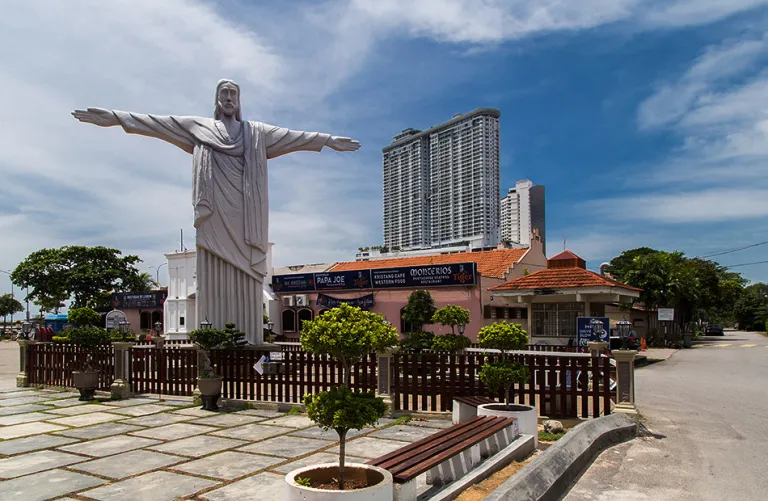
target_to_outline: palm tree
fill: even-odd
[[[123,287],[124,292],[146,292],[154,290],[158,288],[159,284],[152,276],[149,272],[139,272],[139,273],[126,282]]]

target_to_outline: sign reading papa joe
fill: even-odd
[[[306,274],[273,276],[272,285],[275,292],[307,292],[335,290],[385,289],[400,288],[417,288],[455,286],[472,286],[477,284],[476,264],[472,262],[437,265],[432,265],[351,271],[329,272]]]

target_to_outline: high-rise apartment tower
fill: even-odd
[[[499,240],[499,110],[483,108],[465,114],[455,115],[451,120],[423,131],[407,129],[393,138],[393,142],[383,149],[383,184],[384,246],[391,248],[411,249],[448,246],[465,242],[474,247],[495,246]]]
[[[535,228],[541,238],[544,252],[546,252],[545,194],[544,186],[534,185],[530,180],[522,180],[517,182],[515,187],[510,189],[505,197],[501,198],[501,240],[505,242],[511,242],[529,246],[532,232]]]

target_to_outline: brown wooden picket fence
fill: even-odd
[[[153,347],[133,347],[130,351],[130,371],[132,388],[135,393],[147,393],[186,396],[192,395],[197,383],[198,368],[197,363],[197,351],[192,348],[183,348],[167,347],[160,349]]]
[[[266,401],[300,403],[304,394],[313,394],[331,389],[341,383],[341,365],[327,356],[317,355],[302,351],[283,351],[282,369],[281,373],[259,375],[254,366],[262,354],[251,350],[215,350],[211,357],[214,370],[224,378],[222,396],[226,398]],[[351,368],[351,388],[355,390],[368,391],[376,391],[376,356],[372,353]]]
[[[78,346],[67,343],[35,343],[28,346],[28,360],[27,369],[28,381],[30,385],[45,385],[50,386],[73,387],[72,372],[83,370],[88,354]],[[108,391],[114,379],[114,348],[110,343],[96,348],[92,364],[93,368],[99,372],[98,389]]]
[[[527,366],[530,373],[528,383],[521,385],[515,385],[510,392],[509,401],[538,407],[540,414],[567,417],[595,417],[611,413],[611,400],[614,394],[611,388],[614,370],[609,358],[559,354],[516,354],[507,358]],[[395,410],[428,411],[451,411],[453,396],[484,396],[503,401],[503,391],[493,392],[479,380],[478,374],[484,363],[496,360],[499,354],[483,353],[467,353],[458,355],[442,354],[397,354],[392,355],[392,399]]]

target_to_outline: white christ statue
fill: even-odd
[[[234,322],[246,335],[250,344],[263,344],[263,280],[267,273],[266,256],[268,249],[268,207],[267,160],[294,151],[319,151],[325,146],[340,152],[357,150],[360,146],[357,141],[322,133],[296,131],[259,122],[241,120],[240,87],[232,80],[222,80],[217,83],[213,118],[186,116],[160,116],[94,108],[71,112],[80,121],[105,127],[121,125],[125,132],[158,138],[170,143],[193,155],[193,200],[197,255],[197,291],[196,296],[197,324],[206,319],[216,328],[223,328],[225,323]]]

